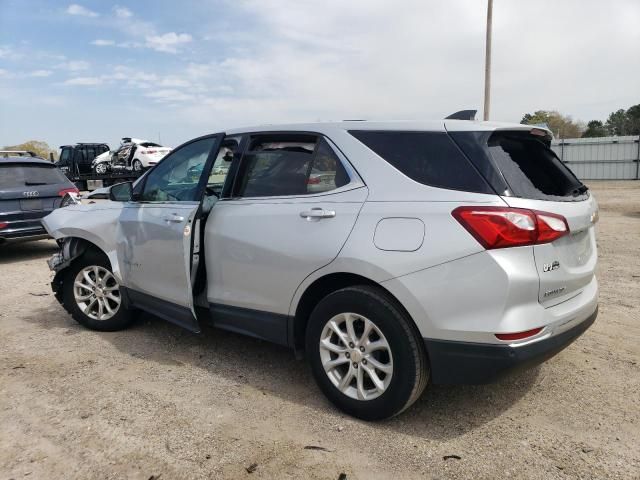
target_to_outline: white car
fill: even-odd
[[[149,168],[155,165],[166,155],[172,150],[172,148],[163,146],[157,143],[149,142],[151,141],[132,138],[131,141],[136,146],[134,150],[133,159],[131,163],[132,168],[134,171],[138,171],[144,168]]]
[[[94,159],[92,166],[95,173],[100,175],[105,174],[111,171],[132,170],[138,172],[154,166],[167,154],[173,149],[169,147],[165,147],[153,142],[146,140],[128,137],[124,137],[121,141],[121,145],[117,150],[105,152]]]

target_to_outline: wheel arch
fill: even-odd
[[[70,267],[73,262],[87,251],[92,250],[104,255],[108,260],[113,269],[113,262],[107,253],[99,246],[89,240],[80,237],[72,236],[57,240],[61,242],[61,250],[63,261],[55,267],[55,274],[51,284],[56,295],[61,291],[62,279],[66,270]]]
[[[295,312],[292,317],[291,326],[289,330],[290,338],[290,343],[298,353],[304,351],[305,338],[308,321],[311,313],[320,300],[333,292],[350,286],[363,285],[374,287],[385,293],[385,294],[411,321],[416,331],[419,331],[415,321],[407,310],[397,298],[391,292],[378,282],[367,277],[359,274],[348,272],[333,272],[324,275],[316,279],[306,287],[304,291],[300,296],[295,308]]]

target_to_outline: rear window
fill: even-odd
[[[67,182],[66,178],[57,168],[48,165],[8,164],[0,165],[0,188],[9,188],[30,186],[56,184]]]
[[[401,172],[410,178],[422,184],[441,188],[480,193],[495,193],[447,134],[443,132],[371,131],[364,130],[348,132]]]
[[[140,146],[147,148],[152,147],[162,147],[162,146],[156,143],[150,142],[142,142],[144,143],[140,143]]]
[[[570,198],[579,198],[585,195],[587,189],[557,157],[554,152],[541,141],[527,132],[498,132],[490,135],[487,145],[491,158],[504,177],[513,196],[532,199],[549,200],[554,200]]]

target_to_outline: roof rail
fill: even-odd
[[[444,118],[446,119],[459,120],[468,120],[472,121],[475,120],[475,115],[476,117],[477,110],[462,110],[454,113]]]

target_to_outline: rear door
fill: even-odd
[[[245,149],[230,197],[217,202],[207,222],[205,234],[208,287],[208,299],[214,306],[233,306],[241,309],[287,315],[295,290],[308,275],[332,261],[348,238],[367,194],[367,189],[348,163],[330,143],[320,135],[293,133],[266,133],[253,135],[244,141]],[[265,330],[263,336],[280,342],[286,333],[280,323],[278,332]],[[266,317],[258,315],[257,320],[267,322]],[[262,328],[258,325],[253,325],[253,332]]]
[[[509,206],[553,213],[563,216],[567,221],[570,233],[550,243],[533,246],[534,256],[540,280],[539,301],[546,307],[556,305],[578,294],[594,280],[597,258],[594,221],[597,217],[597,202],[586,188],[539,138],[527,132],[496,132],[488,139],[488,149],[491,159],[503,176],[508,188],[502,198]]]
[[[219,134],[199,138],[185,144],[175,150],[145,176],[143,181],[136,188],[134,200],[125,204],[120,217],[120,225],[122,230],[117,247],[124,282],[133,303],[161,317],[194,331],[200,331],[193,308],[192,285],[192,269],[193,233],[198,230],[201,201],[206,187],[209,170],[223,136]]]

